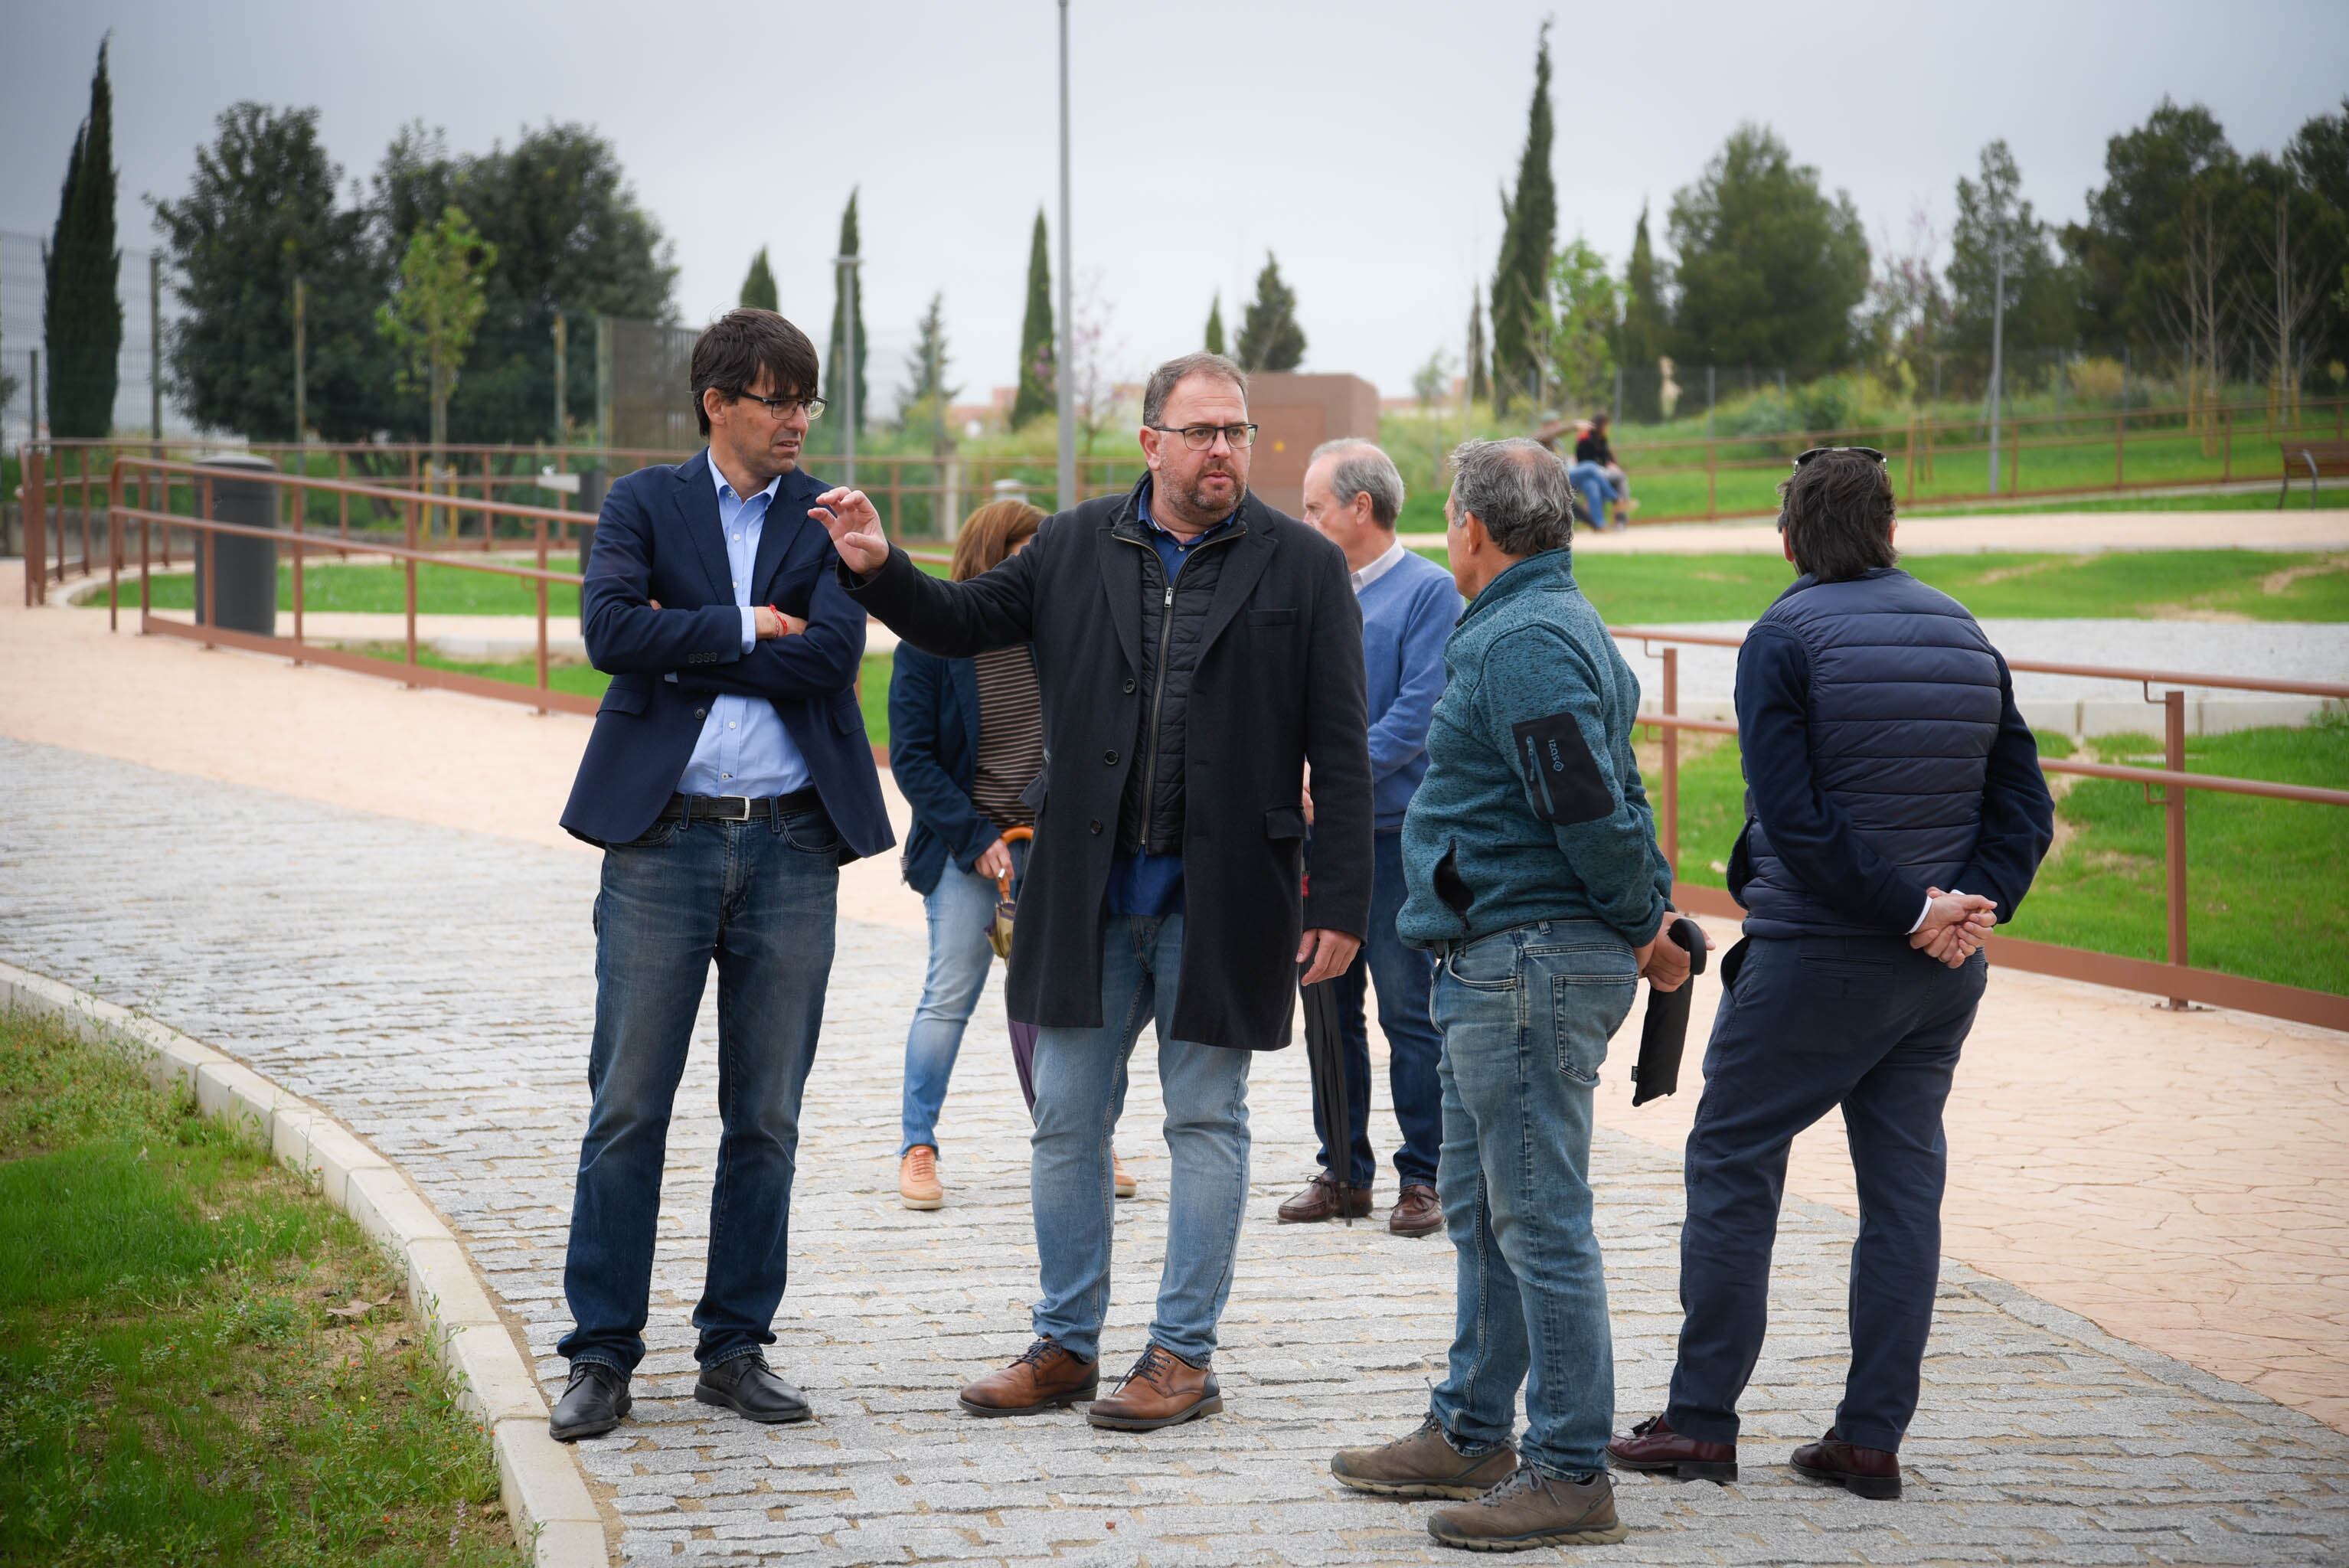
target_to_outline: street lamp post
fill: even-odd
[[[1059,351],[1056,357],[1058,461],[1056,474],[1057,511],[1070,511],[1079,500],[1074,432],[1073,297],[1071,271],[1069,35],[1068,28],[1069,0],[1059,0],[1060,94],[1060,308],[1058,319]]]
[[[2000,493],[2000,428],[2002,387],[2002,326],[2006,260],[2006,233],[2002,218],[1998,227],[1995,254],[1992,348],[1990,378],[1989,494]]]
[[[842,485],[854,487],[858,428],[856,325],[858,311],[858,271],[862,257],[854,254],[835,256],[833,265],[845,274],[845,285],[842,290],[843,357],[841,377],[843,409],[843,467]]]

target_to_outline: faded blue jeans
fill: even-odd
[[[833,950],[840,839],[826,813],[817,808],[776,820],[657,822],[641,840],[606,849],[595,907],[597,1005],[587,1075],[593,1100],[574,1191],[564,1288],[575,1326],[556,1346],[561,1355],[632,1372],[642,1357],[669,1118],[712,962],[718,973],[718,1098],[722,1127],[711,1205],[704,1293],[693,1314],[698,1362],[709,1367],[775,1343],[771,1323],[786,1284],[789,1218],[802,1089],[815,1053]]]
[[[1246,1096],[1251,1052],[1176,1040],[1170,1029],[1180,977],[1184,915],[1154,918],[1109,914],[1102,928],[1102,1027],[1041,1027],[1034,1051],[1035,1126],[1031,1140],[1031,1195],[1042,1295],[1033,1313],[1033,1330],[1084,1359],[1097,1358],[1109,1301],[1114,1208],[1111,1137],[1124,1096],[1128,1060],[1143,1026],[1154,1021],[1171,1171],[1166,1253],[1149,1336],[1195,1366],[1210,1358],[1216,1347],[1217,1323],[1229,1294],[1247,1190],[1250,1140]]]
[[[1568,471],[1568,481],[1583,496],[1593,529],[1605,530],[1610,526],[1610,506],[1622,499],[1619,489],[1602,465],[1591,460],[1572,464]]]
[[[1588,1168],[1595,1089],[1611,1036],[1628,1016],[1636,992],[1636,957],[1625,938],[1600,921],[1580,919],[1534,923],[1447,950],[1437,967],[1430,1013],[1443,1034],[1444,1135],[1437,1187],[1457,1257],[1456,1328],[1445,1378],[1433,1393],[1432,1412],[1464,1451],[1486,1450],[1513,1436],[1517,1388],[1526,1390],[1525,1458],[1555,1477],[1604,1470],[1613,1410],[1611,1338],[1600,1250],[1593,1230]]]
[[[928,934],[928,960],[923,993],[905,1041],[899,1156],[918,1144],[937,1150],[936,1123],[969,1019],[987,982],[995,955],[987,935],[999,892],[996,882],[948,861],[942,868],[938,882],[924,900]],[[1010,846],[1016,873],[1024,872],[1029,846],[1024,841]]]

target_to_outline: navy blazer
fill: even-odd
[[[574,835],[596,844],[628,843],[652,827],[688,764],[714,696],[733,694],[771,700],[844,844],[843,861],[878,853],[895,844],[854,687],[865,644],[867,614],[840,586],[832,540],[805,511],[827,486],[801,469],[784,476],[766,516],[754,561],[750,599],[808,621],[804,634],[758,642],[745,655],[707,450],[679,465],[642,468],[614,483],[602,507],[582,593],[582,630],[591,664],[612,676],[560,822]]]

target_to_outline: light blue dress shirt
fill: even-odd
[[[802,756],[790,738],[772,703],[763,697],[721,695],[712,698],[704,726],[677,789],[686,794],[764,798],[792,792],[809,785],[811,776]],[[780,488],[780,476],[748,499],[739,496],[712,458],[708,466],[717,490],[719,520],[730,573],[733,600],[741,609],[741,652],[747,655],[756,645],[756,619],[750,598],[754,564],[766,515]]]

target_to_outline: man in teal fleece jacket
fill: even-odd
[[[1523,439],[1464,444],[1456,453],[1446,537],[1455,583],[1470,603],[1445,647],[1447,684],[1429,732],[1429,768],[1405,819],[1402,845],[1408,892],[1397,930],[1438,955],[1432,1013],[1443,1034],[1444,1132],[1437,1186],[1458,1261],[1456,1325],[1447,1373],[1419,1430],[1382,1448],[1342,1451],[1331,1465],[1340,1481],[1379,1494],[1482,1499],[1431,1516],[1430,1533],[1445,1543],[1499,1550],[1622,1539],[1606,1466],[1613,1398],[1611,1338],[1587,1168],[1595,1088],[1610,1037],[1630,1014],[1641,975],[1664,990],[1686,982],[1690,958],[1667,937],[1671,884],[1630,746],[1639,686],[1570,570],[1570,483],[1556,454]],[[1519,1386],[1527,1409],[1522,1453],[1514,1439]]]

